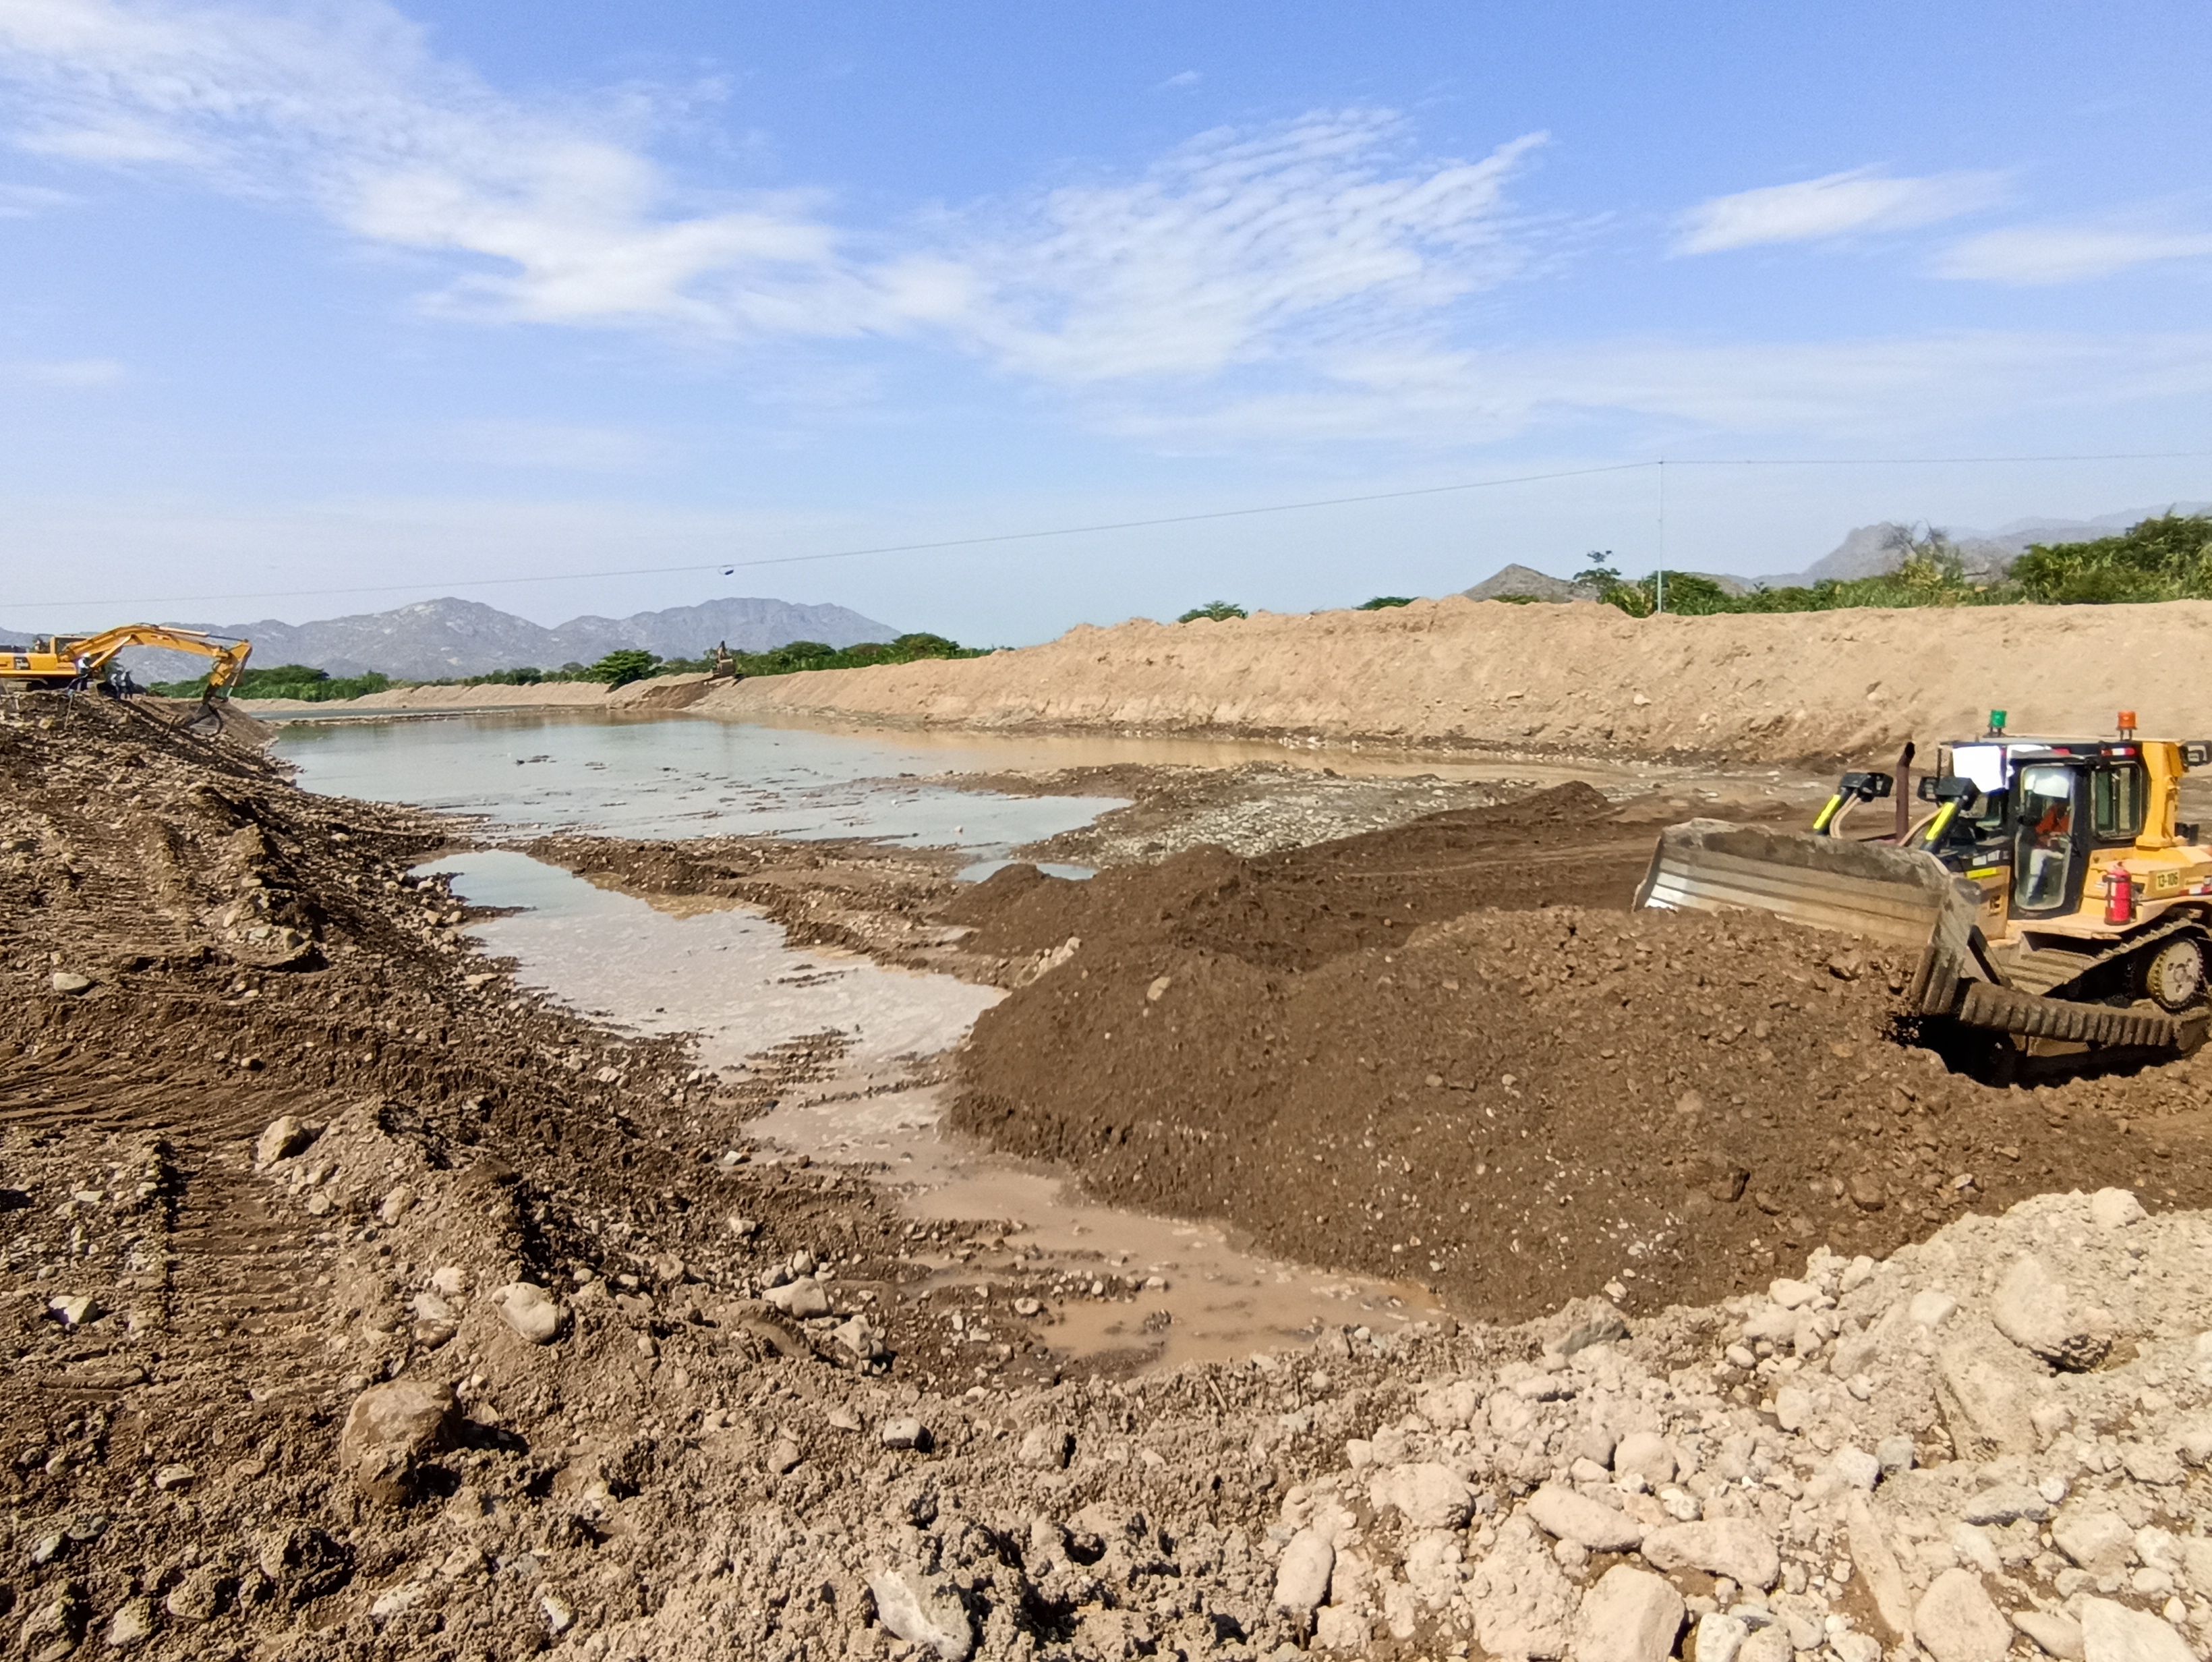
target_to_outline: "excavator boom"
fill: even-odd
[[[250,642],[222,640],[204,632],[148,624],[134,624],[84,636],[59,635],[34,640],[27,646],[0,646],[0,690],[63,689],[103,680],[118,654],[128,648],[143,646],[194,653],[212,659],[206,699],[234,687],[242,675],[252,650]]]

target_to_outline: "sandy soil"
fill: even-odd
[[[624,713],[672,710],[687,707],[702,697],[708,677],[696,674],[654,678],[612,689],[592,682],[551,682],[531,685],[404,686],[354,699],[316,703],[289,699],[243,699],[236,702],[243,710],[258,715],[394,713],[520,709],[556,709]]]
[[[1688,757],[1777,762],[1892,755],[1908,735],[1922,743],[1979,732],[1991,707],[2008,709],[2014,732],[2109,732],[2118,709],[2138,710],[2145,731],[2179,736],[2212,731],[2212,700],[2191,670],[2212,644],[2212,605],[2002,608],[1631,619],[1608,607],[1476,603],[1458,597],[1370,613],[1342,612],[1165,626],[1139,620],[1109,629],[1081,627],[1048,644],[980,659],[760,679],[713,690],[697,709],[731,720],[805,715],[997,729],[1101,729],[1153,734],[1274,735],[1297,743],[1601,756]]]

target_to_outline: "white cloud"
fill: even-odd
[[[1869,167],[1711,198],[1683,214],[1673,253],[1694,255],[1773,244],[1825,240],[1858,233],[1899,230],[1935,223],[1984,208],[2002,198],[2006,181],[2001,174],[1960,172],[1911,178],[1889,177]]]
[[[1194,70],[1187,70],[1166,78],[1159,83],[1158,90],[1182,90],[1196,86],[1202,79],[1201,73]]]
[[[1052,380],[1081,382],[1139,377],[1200,378],[1236,365],[1307,354],[1334,338],[1402,326],[1512,274],[1525,260],[1505,212],[1504,186],[1544,135],[1527,135],[1476,162],[1407,162],[1405,124],[1386,111],[1323,112],[1255,133],[1222,129],[1193,140],[1138,180],[1062,187],[1027,205],[963,253],[975,289],[955,324],[1005,363]]]
[[[2106,226],[2044,224],[2007,228],[1964,240],[1942,253],[1934,267],[1944,277],[2027,286],[2062,284],[2104,277],[2142,265],[2212,258],[2212,233]]]
[[[882,301],[838,264],[836,236],[805,199],[768,195],[702,206],[684,201],[637,145],[653,113],[650,100],[635,94],[589,107],[531,107],[501,97],[426,50],[419,29],[380,0],[265,8],[216,1],[14,0],[0,9],[0,77],[13,84],[12,137],[18,147],[51,158],[109,167],[188,167],[233,190],[311,201],[348,230],[377,243],[459,256],[475,265],[442,299],[540,323],[679,324],[718,332],[852,333],[883,312]]]
[[[58,387],[85,387],[111,385],[122,380],[126,374],[124,365],[111,359],[88,358],[0,364],[0,379]]]

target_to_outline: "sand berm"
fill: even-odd
[[[1924,744],[1980,730],[1992,707],[2008,710],[2015,732],[2106,732],[2121,708],[2140,711],[2147,731],[2212,734],[2212,687],[2191,672],[2212,649],[2212,603],[2064,607],[2006,606],[1634,619],[1600,605],[1512,605],[1454,598],[1374,612],[1338,612],[1171,625],[1138,620],[1107,629],[1082,626],[1047,644],[976,659],[759,679],[709,691],[696,709],[732,720],[840,716],[868,721],[1018,730],[1091,729],[1387,744],[1403,747],[1789,762],[1881,754],[1910,736]]]

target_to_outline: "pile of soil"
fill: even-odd
[[[735,721],[836,718],[1017,733],[1062,730],[1282,740],[1302,745],[1377,745],[1414,750],[1789,763],[1834,758],[1880,764],[1911,737],[1922,745],[1980,732],[1991,707],[2008,709],[2015,734],[2112,733],[2117,710],[2141,710],[2144,732],[2175,737],[2212,728],[2212,701],[2189,674],[2212,644],[2212,604],[2191,600],[2133,606],[2006,606],[1632,618],[1605,605],[1478,602],[1455,596],[1394,609],[1076,628],[1053,642],[969,659],[759,678],[711,688],[699,711]]]
[[[2204,1204],[2211,1062],[2196,1060],[2030,1090],[1996,1088],[1949,1070],[1899,1016],[1906,962],[1765,917],[1601,911],[1626,903],[1643,861],[1605,851],[1602,799],[1569,786],[1506,807],[1437,816],[1401,829],[1249,861],[1212,849],[1074,884],[1009,869],[958,904],[985,950],[1059,948],[1049,969],[982,1016],[961,1060],[957,1123],[1013,1152],[1067,1162],[1102,1198],[1231,1221],[1285,1256],[1426,1282],[1467,1314],[1513,1320],[1612,1285],[1632,1309],[1710,1300],[1761,1282],[1814,1245],[1880,1257],[1963,1209],[1998,1209],[2051,1186],[2129,1185],[2154,1203]]]

